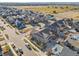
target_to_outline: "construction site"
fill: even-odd
[[[0,3],[0,56],[79,56],[79,4],[77,3],[38,3],[40,4],[36,3]]]

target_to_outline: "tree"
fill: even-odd
[[[58,12],[54,11],[52,12],[56,14]]]
[[[52,12],[56,14],[58,12],[54,11]]]
[[[8,52],[10,49],[10,48],[7,44],[5,47]]]
[[[70,7],[66,6],[67,9]]]
[[[55,6],[56,9],[59,7]]]

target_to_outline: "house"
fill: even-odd
[[[27,17],[24,15],[19,15],[18,18],[18,20],[22,21]]]
[[[58,37],[50,31],[47,29],[45,29],[41,31],[36,33],[32,33],[32,39],[30,39],[38,44],[39,43],[43,45],[45,47],[40,47],[43,48],[44,51],[45,49],[45,51],[49,49],[50,47],[55,45],[57,43]]]
[[[77,31],[74,29],[70,29],[72,30],[68,30],[68,32],[75,33]]]
[[[72,34],[74,35],[70,35],[69,39],[65,42],[66,46],[67,46],[72,50],[79,52],[79,34]]]
[[[77,32],[79,32],[79,21],[74,23],[75,26],[74,27]]]
[[[64,32],[60,32],[58,33],[59,37],[64,38],[65,35]]]
[[[69,18],[65,20],[68,25],[72,27],[70,28],[74,28],[74,24],[75,25],[72,18],[70,20]]]
[[[47,15],[47,19],[50,20],[55,20],[55,19],[54,15]]]
[[[58,26],[60,29],[61,30],[63,30],[66,26],[67,28],[67,24],[65,20],[60,20],[56,22]]]
[[[16,19],[15,24],[18,29],[22,29],[25,28],[25,24],[22,22],[18,20],[17,21]]]
[[[56,23],[53,24],[48,26],[47,29],[56,33],[57,33],[58,27]]]
[[[44,28],[45,26],[45,24],[43,23],[39,23],[37,24],[41,27],[39,28]]]
[[[74,40],[79,40],[79,34],[75,35],[77,34],[73,35],[70,37]]]
[[[77,52],[72,50],[66,46],[64,46],[62,52],[61,51],[60,56],[79,56],[79,54],[75,53]]]
[[[6,20],[12,24],[16,23],[15,22],[15,19],[11,18],[13,17],[8,16]]]
[[[47,43],[49,41],[47,40],[48,34],[43,33],[39,32],[37,33],[32,33],[32,39],[36,42]]]
[[[50,40],[56,40],[57,42],[57,38],[62,37],[60,38],[64,38],[65,35],[63,31],[62,33],[58,27],[57,23],[53,23],[55,24],[50,25],[45,29],[40,32],[36,33],[33,33],[32,35],[36,42],[37,41],[38,42],[39,41],[43,43],[46,43]],[[61,23],[65,24],[62,22],[59,23],[62,25]],[[52,33],[54,34],[49,34]]]

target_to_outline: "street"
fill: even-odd
[[[15,32],[15,29],[12,29],[6,25],[9,25],[6,23],[5,25],[3,21],[2,22],[0,18],[0,24],[2,24],[2,25],[5,29],[3,32],[4,35],[7,34],[9,38],[10,39],[5,40],[9,43],[13,42],[16,46],[18,48],[22,48],[23,52],[24,52],[23,55],[26,56],[33,56],[37,54],[33,51],[31,51],[25,46],[25,42],[21,39],[25,36],[25,34],[21,34],[17,35]]]

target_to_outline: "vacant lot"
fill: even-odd
[[[62,13],[57,14],[54,16],[58,19],[67,18],[71,18],[79,20],[79,10],[75,11],[70,11]]]
[[[62,13],[66,11],[75,10],[73,9],[78,9],[78,7],[74,6],[17,6],[18,10],[19,9],[31,10],[35,12],[48,13],[46,14],[53,13]]]

